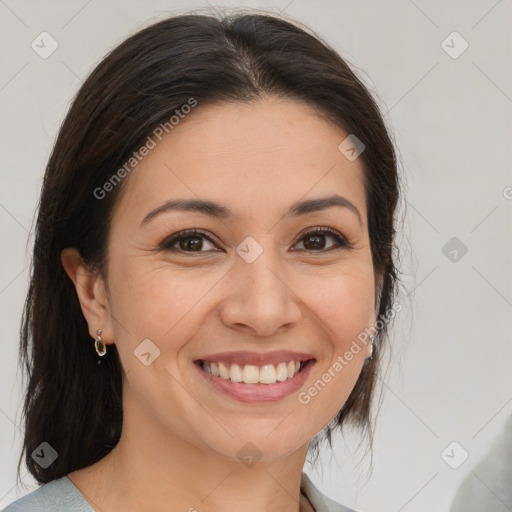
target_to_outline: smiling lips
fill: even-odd
[[[226,352],[205,357],[194,362],[200,366],[202,370],[224,380],[236,383],[257,384],[272,384],[278,382],[283,382],[294,377],[314,357],[310,354],[286,351],[275,351],[264,354],[252,352]]]
[[[210,355],[194,360],[195,365],[205,381],[215,389],[225,395],[240,402],[253,403],[266,403],[279,401],[298,391],[304,384],[316,360],[311,354],[287,351],[276,351],[263,354],[252,352],[227,352]]]
[[[202,368],[203,370],[212,374],[225,380],[230,380],[233,382],[243,382],[247,384],[271,384],[277,381],[283,382],[289,378],[293,378],[300,370],[303,363],[299,361],[282,362],[277,364],[269,364],[262,366],[251,365],[249,364],[241,366],[235,363],[230,364],[222,362],[210,362],[202,361]]]

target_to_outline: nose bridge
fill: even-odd
[[[287,285],[283,262],[279,258],[277,251],[271,248],[271,242],[266,243],[264,248],[262,243],[247,239],[237,247],[237,258],[231,270],[230,290],[228,299],[224,303],[222,314],[224,322],[232,327],[245,325],[260,335],[270,335],[284,325],[296,322],[300,316],[300,310],[294,299],[294,295]]]
[[[252,299],[266,298],[268,300],[274,301],[284,297],[286,288],[282,280],[283,274],[283,270],[277,258],[271,254],[272,251],[268,250],[263,253],[252,263],[242,262],[238,262],[239,275],[243,275],[246,279],[248,296]]]
[[[247,301],[251,302],[253,306],[258,308],[258,310],[273,309],[282,306],[286,300],[287,290],[282,281],[282,277],[284,273],[278,257],[276,251],[272,250],[268,242],[265,249],[252,260],[246,260],[242,255],[236,263],[233,270],[237,275],[237,280],[240,279],[246,286],[242,285],[241,292]],[[254,247],[249,246],[251,251],[256,251]],[[238,249],[243,249],[243,246]]]

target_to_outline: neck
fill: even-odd
[[[130,415],[130,407],[125,407],[124,412],[122,436],[118,444],[108,455],[92,466],[69,474],[70,478],[93,507],[108,512],[121,509],[127,512],[162,512],[170,510],[178,510],[190,512],[212,512],[221,510],[225,512],[266,512],[270,511],[295,512],[312,510],[308,502],[300,493],[300,482],[308,445],[303,445],[289,455],[274,460],[259,460],[250,467],[238,460],[232,460],[207,447],[201,448],[190,443],[153,420],[149,415]]]

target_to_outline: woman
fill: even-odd
[[[302,471],[308,450],[315,451],[322,436],[331,442],[331,432],[349,423],[370,431],[370,407],[396,286],[394,261],[394,214],[399,192],[394,149],[372,96],[337,53],[304,28],[270,15],[243,13],[222,18],[191,14],[172,17],[139,31],[113,50],[93,71],[79,91],[62,126],[46,170],[37,223],[33,266],[22,331],[22,353],[30,376],[24,410],[26,429],[22,459],[42,487],[7,507],[6,511],[59,510],[309,511],[350,510],[322,495]]]

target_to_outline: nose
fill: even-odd
[[[230,272],[230,276],[225,284],[229,294],[222,302],[220,310],[221,319],[226,326],[246,334],[264,337],[269,337],[289,329],[299,321],[302,315],[299,297],[287,281],[284,265],[277,257],[271,257],[268,251],[264,251],[254,262],[248,263],[241,258],[237,259]]]

